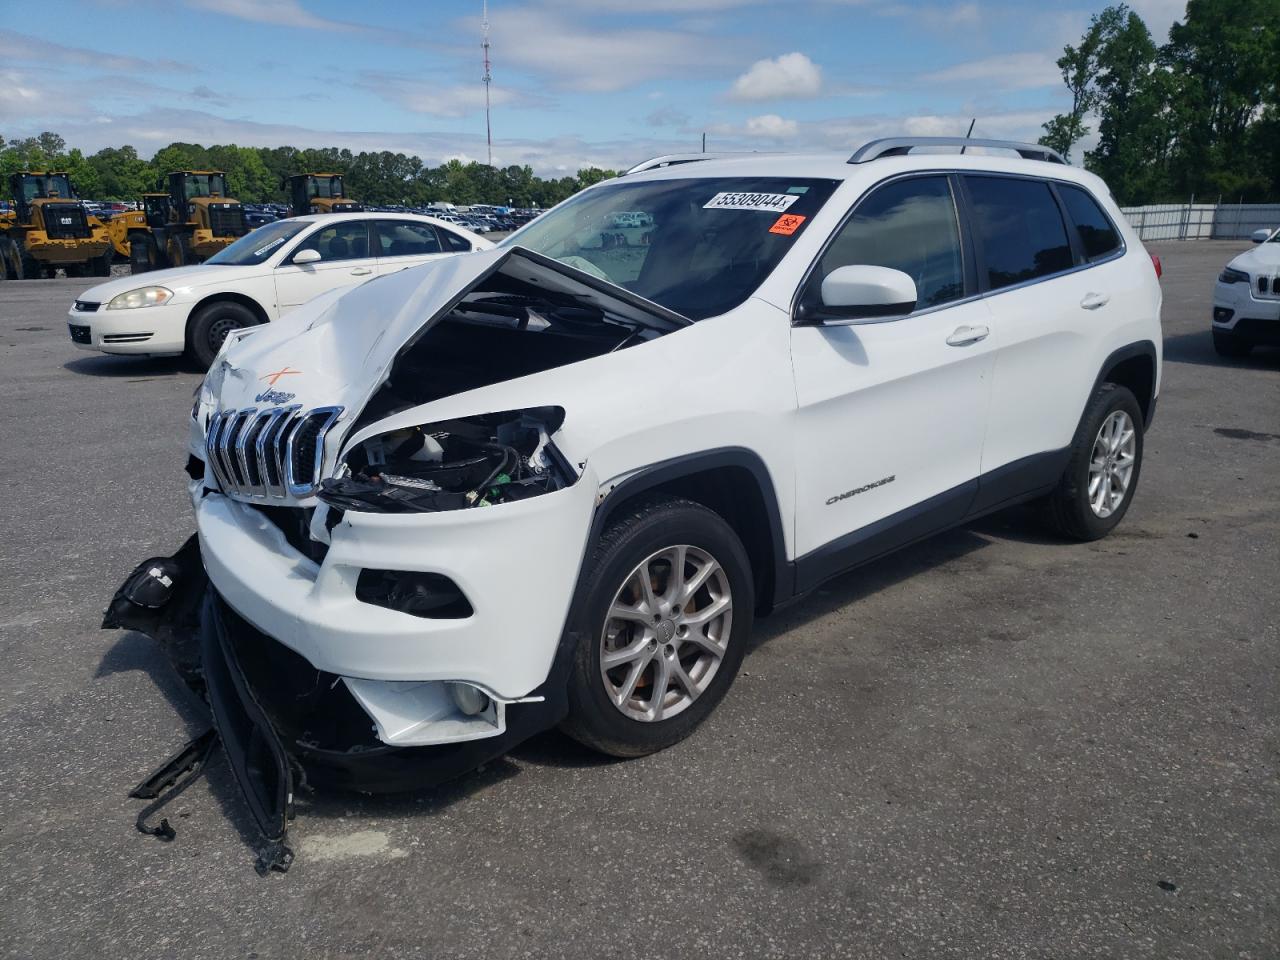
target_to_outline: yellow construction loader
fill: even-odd
[[[9,209],[0,213],[0,279],[33,279],[53,276],[57,268],[62,267],[68,276],[109,276],[112,253],[106,228],[79,200],[67,173],[26,171],[11,174],[8,181],[12,198]]]
[[[331,173],[304,173],[290,176],[281,182],[281,188],[288,186],[293,216],[328,213],[362,211],[362,206],[345,195],[343,175]]]
[[[132,272],[139,273],[165,267],[190,265],[203,261],[248,232],[242,206],[239,201],[227,196],[225,173],[218,171],[175,171],[168,174],[168,193],[144,193],[141,211],[113,218],[111,240],[116,252],[129,258]]]

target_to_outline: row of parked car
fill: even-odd
[[[503,212],[484,210],[459,211],[455,208],[423,207],[409,207],[401,205],[365,206],[366,211],[372,212],[412,214],[422,216],[430,216],[478,234],[493,232],[511,232],[538,216],[541,211],[513,209]],[[290,208],[284,204],[243,204],[246,224],[252,229],[291,216]]]

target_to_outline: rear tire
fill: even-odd
[[[1058,486],[1045,500],[1047,519],[1056,532],[1069,539],[1089,542],[1104,537],[1114,529],[1127,511],[1138,485],[1144,445],[1142,412],[1132,392],[1125,387],[1104,382],[1089,402],[1072,444],[1070,459]]]
[[[257,315],[250,309],[242,304],[230,301],[218,301],[203,307],[194,313],[188,323],[187,342],[187,355],[204,370],[210,367],[228,333],[232,330],[253,326],[259,323]]]
[[[1248,356],[1252,349],[1252,344],[1231,333],[1214,329],[1212,332],[1213,344],[1216,353],[1225,358],[1240,359]]]
[[[699,504],[683,499],[648,501],[626,509],[601,536],[584,568],[586,580],[569,621],[570,632],[579,638],[568,680],[569,715],[562,726],[569,735],[597,751],[617,757],[635,757],[661,750],[687,737],[711,712],[729,689],[744,657],[753,622],[754,590],[749,559],[736,533],[719,515]]]

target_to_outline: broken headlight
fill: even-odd
[[[563,421],[564,409],[548,407],[488,414],[396,430],[369,438],[350,451],[344,459],[345,476],[323,480],[319,498],[334,508],[370,512],[434,512],[488,506],[530,498],[571,485],[577,477],[550,439]]]

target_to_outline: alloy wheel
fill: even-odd
[[[727,572],[707,551],[690,545],[675,545],[657,551],[638,564],[624,580],[610,606],[600,640],[600,668],[607,695],[616,708],[631,719],[643,722],[659,722],[681,713],[709,688],[724,658],[731,633],[733,609],[732,593]]]
[[[1123,502],[1131,483],[1136,462],[1136,426],[1125,410],[1115,410],[1103,421],[1094,443],[1089,465],[1088,495],[1091,508],[1097,517],[1106,518],[1112,515]]]

